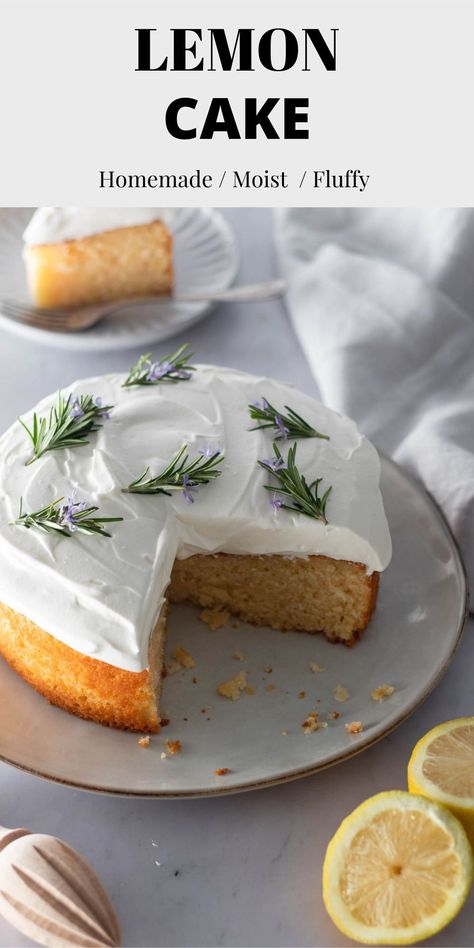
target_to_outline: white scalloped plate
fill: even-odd
[[[45,345],[62,348],[88,350],[114,350],[146,345],[163,340],[184,330],[205,316],[212,308],[211,304],[165,301],[129,308],[107,318],[89,330],[72,334],[52,332],[36,329],[17,323],[0,313],[0,329],[13,333]],[[173,227],[175,286],[177,292],[191,292],[216,291],[228,288],[235,278],[239,262],[237,245],[231,228],[219,212],[206,208],[178,208]],[[28,208],[0,208],[0,298],[30,302],[22,257],[22,234],[34,209]]]
[[[144,750],[138,744],[137,735],[116,731],[75,718],[47,703],[0,660],[0,759],[42,777],[79,788],[116,794],[156,797],[204,796],[255,789],[304,776],[348,758],[383,738],[426,698],[446,669],[461,636],[467,609],[467,588],[461,558],[442,515],[420,486],[390,460],[382,459],[382,489],[394,547],[393,562],[382,577],[376,612],[361,641],[352,649],[329,643],[321,636],[257,629],[243,623],[212,632],[199,620],[199,610],[189,607],[171,608],[166,653],[180,643],[194,655],[195,667],[164,679],[162,708],[171,723]],[[216,685],[244,669],[255,692],[232,702],[216,694]],[[328,721],[328,728],[305,736],[301,725],[307,713],[315,707],[324,721],[331,710],[340,711],[340,718]],[[380,703],[371,699],[370,692],[384,682],[395,686],[394,695]],[[163,759],[166,738],[183,742],[181,754]],[[349,700],[338,704],[332,692],[339,683],[349,690]],[[344,724],[361,720],[364,731],[351,737]],[[229,767],[227,776],[215,777],[215,769]],[[326,670],[315,674],[309,668],[315,662]],[[245,656],[243,663],[233,657],[239,652]]]

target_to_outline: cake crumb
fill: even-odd
[[[281,733],[282,736],[286,736],[288,735],[288,731],[286,730],[282,730]]]
[[[181,646],[177,646],[173,652],[173,658],[181,667],[189,669],[195,666],[195,662],[190,652]]]
[[[371,698],[375,701],[381,702],[392,695],[395,690],[394,686],[385,683],[375,688],[371,693]]]
[[[231,700],[238,700],[241,696],[242,691],[246,690],[247,684],[246,673],[243,670],[227,681],[223,682],[217,686],[217,692],[222,696]]]
[[[265,689],[267,693],[268,692],[271,692],[275,690],[276,686],[273,684],[268,684]]]
[[[228,611],[217,608],[208,608],[201,611],[200,618],[208,627],[211,631],[215,631],[225,626],[230,618],[230,614]]]
[[[353,722],[345,724],[346,731],[350,734],[358,734],[362,732],[363,728],[361,721],[353,721]]]
[[[319,718],[318,712],[312,710],[308,715],[302,725],[304,734],[309,734],[314,732],[318,730],[320,726],[318,718]]]
[[[333,710],[329,712],[327,716],[328,720],[334,720],[338,719],[341,715],[340,711]]]
[[[339,684],[338,684],[333,691],[333,695],[335,699],[340,702],[345,702],[349,697],[349,692],[347,688]]]
[[[170,719],[165,717],[162,717],[160,721],[160,727],[163,728],[167,727],[170,723]]]
[[[229,767],[225,767],[223,768],[218,768],[214,771],[214,775],[217,776],[225,776],[231,772]]]
[[[311,662],[309,665],[311,672],[315,674],[324,672],[326,669],[322,666],[315,662]]]
[[[150,744],[150,736],[146,735],[141,737],[138,740],[138,744],[139,746],[144,748],[148,748]]]
[[[270,666],[265,666],[264,671],[266,674],[270,674],[273,672],[273,668]]]
[[[246,685],[244,690],[247,695],[254,695],[256,691],[255,687],[248,685]]]
[[[243,652],[236,652],[233,654],[233,658],[241,662],[245,661],[246,657]]]
[[[161,752],[160,757],[160,759],[167,759],[167,754],[165,752]]]
[[[165,665],[166,676],[170,676],[175,674],[181,670],[181,666],[179,662],[173,659]]]
[[[181,750],[182,746],[180,740],[168,740],[164,742],[168,752],[172,755],[177,755]]]
[[[301,691],[300,693],[299,691],[298,698],[300,699],[304,699],[306,697],[306,693],[305,691]]]

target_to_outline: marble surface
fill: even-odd
[[[356,758],[313,777],[268,790],[215,799],[188,801],[145,801],[109,798],[58,787],[0,764],[0,823],[58,835],[77,848],[100,874],[119,912],[125,946],[344,946],[352,944],[333,927],[321,901],[321,867],[327,842],[343,817],[366,797],[381,790],[406,787],[406,766],[412,746],[425,731],[442,720],[472,713],[472,669],[474,665],[474,629],[471,621],[452,664],[441,684],[412,718],[379,744]],[[177,343],[189,341],[200,359],[224,363],[253,372],[263,372],[293,383],[311,394],[317,391],[302,353],[292,334],[282,304],[273,303],[221,307]],[[79,377],[128,367],[139,352],[88,355],[64,353],[33,345],[2,333],[0,337],[0,430],[45,394]],[[243,282],[272,277],[276,270],[272,246],[272,220],[268,211],[242,209],[228,213],[239,237],[243,261],[239,278]],[[474,902],[473,894],[459,917],[446,931],[425,944],[433,946],[473,946]],[[0,919],[0,948],[32,944]]]

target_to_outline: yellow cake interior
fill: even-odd
[[[125,298],[155,296],[170,293],[173,287],[172,238],[168,229],[162,221],[156,220],[149,223],[106,231],[83,238],[48,244],[26,245],[24,253],[28,282],[32,299],[36,306],[44,308],[60,308],[104,302]]]
[[[198,555],[175,561],[171,582],[167,594],[169,602],[190,602],[199,606],[224,608],[234,615],[257,626],[264,625],[284,631],[324,632],[328,639],[352,644],[367,624],[374,606],[377,588],[378,572],[368,576],[364,566],[323,556],[309,556],[305,558],[289,558],[279,555],[254,556],[217,554],[213,555]]]
[[[353,644],[369,622],[376,601],[379,573],[367,574],[364,565],[318,556],[292,559],[277,555],[255,556],[197,555],[175,562],[167,597],[170,602],[189,602],[202,606],[220,608],[256,625],[268,625],[276,629],[324,633],[329,640]],[[166,617],[163,609],[151,638],[148,669],[138,673],[124,670],[84,655],[59,641],[14,610],[0,604],[0,652],[15,670],[51,702],[81,717],[114,727],[152,733],[159,730],[159,703],[164,651]]]

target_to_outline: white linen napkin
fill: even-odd
[[[287,302],[292,323],[315,376],[323,402],[353,418],[369,439],[422,480],[441,507],[462,549],[469,575],[474,581],[474,209],[332,209],[311,208],[277,210],[276,237],[283,271],[289,282]]]

